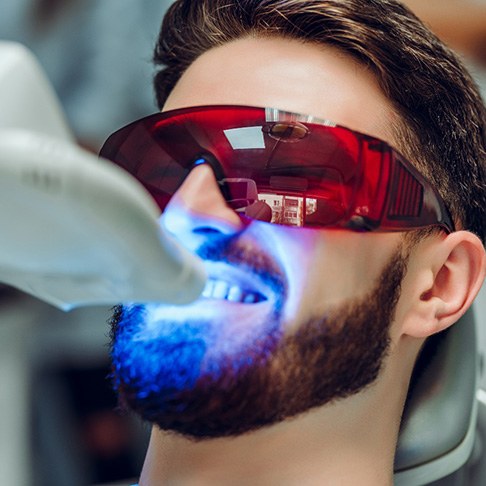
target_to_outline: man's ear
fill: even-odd
[[[409,300],[405,305],[406,310],[403,317],[402,326],[402,333],[417,338],[424,338],[445,329],[456,322],[469,308],[480,289],[486,275],[486,253],[483,245],[478,237],[468,231],[458,231],[441,238],[432,237],[426,239],[417,245],[411,255],[407,275],[403,283],[408,286],[401,295]]]

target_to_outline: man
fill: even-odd
[[[163,210],[161,225],[204,261],[210,278],[202,297],[190,306],[126,305],[118,308],[113,319],[113,358],[115,382],[123,403],[154,424],[140,485],[178,484],[295,484],[392,485],[394,453],[401,415],[413,366],[426,338],[453,325],[470,306],[485,277],[485,224],[484,109],[474,85],[457,60],[406,8],[393,0],[202,0],[197,2],[177,0],[165,17],[154,60],[165,67],[155,77],[155,89],[162,112],[119,131],[110,138],[101,152],[132,172],[146,185]]]

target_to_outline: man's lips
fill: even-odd
[[[261,275],[254,269],[248,268],[243,264],[229,264],[225,262],[206,260],[205,264],[208,276],[208,281],[201,297],[192,303],[185,305],[149,304],[145,305],[147,329],[138,338],[143,339],[150,339],[155,336],[151,332],[158,334],[165,329],[164,324],[168,322],[176,323],[200,321],[211,322],[226,318],[230,319],[237,315],[239,325],[251,329],[269,313],[273,313],[281,295],[274,287],[271,277]]]

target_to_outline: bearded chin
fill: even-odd
[[[237,352],[212,356],[211,350],[218,340],[215,332],[208,332],[211,323],[200,323],[196,326],[178,324],[168,328],[164,336],[143,344],[136,342],[137,333],[144,325],[144,307],[118,308],[113,318],[112,338],[112,356],[115,386],[118,390],[121,405],[136,412],[144,419],[164,430],[176,432],[197,440],[239,435],[280,422],[312,409],[357,393],[374,382],[378,375],[389,346],[389,329],[400,293],[400,285],[406,270],[407,259],[398,251],[383,271],[373,290],[363,298],[348,302],[329,311],[326,315],[302,323],[294,334],[286,335],[281,332],[283,323],[276,317],[261,335]]]

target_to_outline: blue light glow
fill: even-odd
[[[168,397],[179,391],[192,388],[199,375],[201,362],[206,350],[206,344],[200,335],[202,331],[194,326],[179,324],[173,325],[169,323],[164,327],[163,332],[157,339],[142,339],[140,335],[144,326],[146,311],[144,306],[125,306],[122,312],[116,344],[113,349],[113,361],[116,368],[116,376],[135,389],[138,398],[143,399],[150,395],[155,394]]]
[[[193,164],[194,167],[200,165],[207,163],[207,160],[205,158],[201,157],[202,158],[197,159]]]
[[[266,300],[257,304],[232,303],[224,299],[200,299],[189,306],[147,305],[129,305],[122,308],[112,355],[115,372],[116,385],[128,387],[138,400],[146,399],[150,402],[156,397],[158,410],[163,411],[164,407],[173,408],[174,400],[180,393],[193,390],[199,379],[209,382],[238,376],[241,371],[250,367],[255,363],[263,363],[271,356],[280,339],[281,329],[281,309],[286,290],[285,280],[271,259],[260,254],[255,255],[255,250],[242,244],[238,238],[219,235],[201,247],[196,253],[207,262],[214,278],[236,279],[240,285],[265,294]]]

